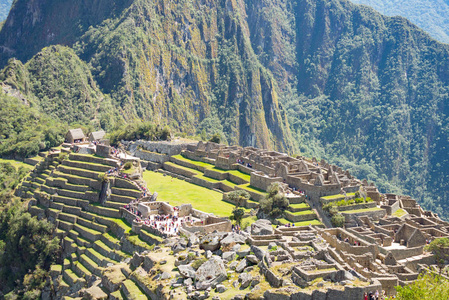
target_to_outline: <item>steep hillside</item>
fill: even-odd
[[[396,16],[398,15],[407,18],[428,32],[431,36],[440,41],[445,43],[449,43],[449,3],[445,0],[366,0],[352,0],[354,3],[367,5],[388,16]]]
[[[322,157],[351,169],[359,177],[375,180],[382,189],[400,191],[412,195],[441,214],[447,206],[448,148],[448,97],[449,63],[448,46],[439,43],[405,19],[398,17],[386,17],[365,6],[359,6],[343,0],[251,0],[169,1],[165,0],[95,1],[92,11],[86,12],[86,3],[82,1],[63,1],[58,5],[50,5],[48,0],[27,1],[18,0],[0,34],[4,66],[8,56],[22,59],[25,68],[18,62],[10,61],[2,76],[5,83],[20,87],[42,110],[67,121],[81,121],[75,117],[83,114],[101,121],[94,108],[105,99],[111,98],[110,114],[130,121],[136,118],[168,124],[181,131],[193,133],[212,124],[224,132],[230,144],[253,145],[263,148],[272,148]],[[69,45],[73,50],[64,49],[83,70],[80,82],[88,82],[90,87],[73,85],[67,111],[76,106],[81,112],[69,117],[64,112],[39,102],[47,96],[49,100],[43,103],[59,101],[52,87],[61,77],[55,76],[47,80],[33,66],[51,70],[58,51],[45,49],[42,53],[49,58],[41,59],[39,54],[33,57],[44,46],[57,43]],[[56,70],[72,73],[62,62]],[[81,90],[92,96],[77,97],[76,91]],[[39,82],[26,89],[26,80]],[[92,17],[95,11],[101,12],[99,20]],[[26,68],[27,72],[7,72]],[[61,11],[61,17],[53,17],[57,11]]]

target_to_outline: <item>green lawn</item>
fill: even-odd
[[[301,226],[316,225],[322,225],[322,223],[317,219],[313,219],[315,220],[303,221],[294,223],[296,227],[297,226]],[[282,219],[278,219],[278,221],[282,224],[286,224],[291,223],[293,222],[286,220],[288,219],[283,218]]]
[[[324,196],[320,198],[327,200],[330,200],[345,199],[345,196],[342,194],[336,194],[338,195],[334,195]]]
[[[188,162],[201,167],[209,168],[213,168],[215,166],[212,164],[199,161],[193,160],[186,158],[179,154],[180,155],[174,155],[173,157],[180,160]]]
[[[0,158],[0,163],[9,163],[14,167],[17,169],[21,167],[23,167],[30,170],[34,167],[21,161],[10,159],[8,159]]]
[[[151,192],[158,192],[158,201],[167,201],[174,206],[186,203],[191,203],[195,209],[214,214],[218,216],[230,216],[235,205],[222,201],[222,194],[218,192],[168,176],[164,176],[163,174],[150,171],[145,171],[143,174],[143,178],[146,182],[148,187]]]
[[[257,193],[264,195],[268,194],[267,193],[267,192],[255,187],[251,186],[249,185],[251,184],[247,184],[243,185],[239,185],[239,187],[243,188],[243,189]]]
[[[401,218],[399,217],[401,217],[407,214],[407,211],[403,210],[404,209],[399,208],[397,211],[392,214],[393,216]]]
[[[310,207],[307,203],[303,202],[305,203],[292,204],[288,205],[292,208],[297,209],[306,208],[310,208]]]

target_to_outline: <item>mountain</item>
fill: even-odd
[[[67,122],[87,122],[91,119],[104,128],[114,128],[122,122],[132,122],[136,119],[167,124],[176,130],[192,134],[212,124],[226,135],[227,142],[317,156],[346,167],[358,177],[375,181],[382,191],[402,192],[416,197],[424,205],[447,218],[449,166],[447,151],[449,144],[448,100],[449,72],[449,47],[439,43],[403,17],[386,17],[365,6],[360,6],[344,0],[203,0],[170,2],[165,0],[93,1],[58,1],[57,5],[48,0],[17,0],[0,34],[2,76],[3,86],[12,86],[43,111]],[[12,56],[22,61],[8,60]]]
[[[3,0],[0,4],[0,23],[4,21],[7,17],[10,10],[11,4],[12,4],[12,0]]]
[[[388,16],[402,16],[408,19],[429,33],[434,38],[444,43],[449,43],[449,2],[445,0],[367,0],[350,0],[355,3],[367,5]]]

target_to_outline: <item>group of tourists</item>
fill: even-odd
[[[245,162],[243,160],[239,159],[237,159],[237,163],[238,163],[245,166]],[[246,167],[251,168],[252,168],[252,164],[248,163],[246,163]]]
[[[377,289],[375,292],[364,293],[364,297],[363,300],[384,300],[385,298],[385,290],[384,292],[383,290],[381,295]]]

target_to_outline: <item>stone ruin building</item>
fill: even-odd
[[[442,220],[435,214],[424,210],[409,196],[380,193],[373,184],[355,178],[347,171],[321,160],[298,157],[294,158],[282,153],[248,147],[228,146],[211,143],[177,143],[136,141],[125,145],[132,154],[121,155],[121,151],[104,144],[90,145],[65,145],[61,151],[69,154],[66,160],[56,163],[59,153],[51,152],[37,163],[32,175],[23,182],[17,194],[30,199],[29,210],[31,214],[53,221],[56,226],[55,235],[61,237],[65,259],[63,263],[52,271],[54,278],[63,278],[70,288],[61,288],[60,279],[54,283],[59,294],[76,295],[80,289],[91,296],[100,291],[86,279],[93,275],[102,276],[107,294],[117,296],[120,290],[128,299],[136,285],[152,298],[159,299],[165,293],[175,299],[207,299],[210,287],[224,293],[229,287],[223,285],[229,276],[234,288],[242,290],[250,288],[251,293],[260,292],[262,282],[267,282],[269,288],[262,293],[265,299],[303,299],[362,299],[364,293],[378,291],[395,296],[395,286],[407,284],[417,279],[420,273],[434,270],[435,256],[423,249],[429,242],[440,237],[449,237],[449,223]],[[187,203],[176,207],[157,199],[157,191],[149,191],[141,177],[142,168],[155,170],[211,188],[225,192],[233,189],[220,185],[219,179],[231,178],[238,183],[264,191],[274,182],[278,182],[291,203],[304,203],[310,206],[322,223],[316,226],[287,226],[260,219],[243,232],[234,232],[230,220],[197,210]],[[159,254],[164,245],[168,245],[176,258],[175,265],[179,270],[178,281],[165,281],[156,275],[153,284],[159,284],[159,292],[149,289],[146,277],[153,276],[153,266],[163,264]],[[372,201],[338,206],[338,210],[345,218],[345,228],[332,228],[323,207],[332,202],[355,199],[355,192]],[[192,175],[179,155],[190,160],[212,164],[223,172],[204,169],[204,176],[218,179],[213,184],[202,181]],[[198,258],[205,259],[210,264],[219,266],[221,271],[205,275],[202,268],[195,271],[189,264]],[[135,268],[135,272],[127,271],[118,284],[112,284],[114,276],[107,273],[117,265],[127,269],[126,262]],[[126,232],[131,232],[144,242],[157,246],[156,252],[150,253],[140,244],[130,239]],[[244,205],[255,210],[261,195],[251,191],[252,200]],[[238,170],[249,175],[249,182],[235,177],[225,170]],[[126,161],[132,162],[134,172],[121,174],[121,168]],[[112,220],[126,220],[130,227],[119,222]],[[107,175],[108,180],[102,180],[102,173]],[[134,253],[131,259],[127,253]],[[180,233],[185,238],[177,238]]]

